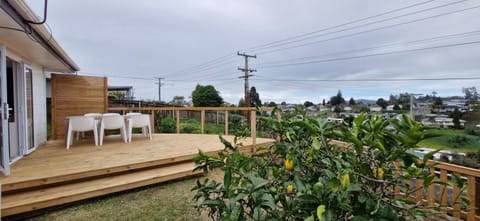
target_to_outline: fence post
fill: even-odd
[[[225,110],[225,114],[224,118],[225,124],[225,135],[228,135],[229,127],[228,129],[229,123],[228,114],[228,110]]]
[[[150,121],[151,125],[151,128],[153,128],[153,133],[155,133],[155,122],[154,109],[152,109],[151,112],[151,123]]]
[[[467,179],[467,194],[468,198],[470,201],[469,210],[467,214],[467,221],[473,221],[475,220],[476,210],[476,204],[477,206],[476,199],[476,178],[473,176],[468,176]]]
[[[252,153],[255,154],[256,154],[256,112],[255,110],[251,110],[250,113],[250,125],[251,129],[252,143]]]
[[[176,116],[176,131],[178,135],[180,132],[180,110],[175,110]]]
[[[203,108],[201,111],[201,134],[204,134],[204,129],[205,115],[205,111]]]

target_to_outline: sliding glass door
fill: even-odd
[[[0,132],[1,136],[0,141],[0,171],[5,175],[9,175],[9,147],[8,118],[8,110],[7,95],[6,72],[6,50],[4,46],[0,44],[0,116]]]

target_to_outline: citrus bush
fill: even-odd
[[[219,168],[224,171],[223,184],[209,179],[199,180],[193,190],[197,208],[205,212],[214,220],[304,220],[311,221],[352,220],[356,221],[369,220],[419,220],[435,211],[405,197],[414,194],[418,187],[409,185],[412,179],[424,179],[423,188],[433,185],[455,185],[465,188],[460,178],[453,176],[452,182],[442,183],[434,175],[430,175],[428,159],[432,156],[433,152],[420,159],[407,151],[415,146],[417,142],[427,137],[423,126],[405,116],[400,120],[394,119],[388,120],[375,116],[360,115],[352,121],[350,127],[330,123],[323,119],[294,116],[283,116],[280,121],[273,117],[262,119],[279,137],[278,141],[264,149],[256,150],[262,154],[250,156],[239,151],[242,144],[236,139],[231,143],[220,137],[226,148],[214,156],[207,155],[201,151],[194,159],[197,170],[202,170],[206,173],[212,169]],[[334,140],[344,141],[346,145],[340,144]]]

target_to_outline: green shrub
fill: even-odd
[[[266,154],[249,156],[238,149],[243,145],[236,142],[237,138],[231,143],[220,137],[226,148],[217,155],[210,156],[199,150],[199,155],[194,158],[197,170],[203,170],[206,174],[210,169],[219,168],[224,171],[223,183],[208,180],[198,181],[194,189],[197,209],[206,211],[213,220],[304,220],[308,221],[321,220],[325,221],[342,220],[417,220],[432,213],[432,209],[421,204],[404,199],[398,196],[414,194],[416,189],[409,184],[414,179],[424,179],[423,188],[427,189],[431,184],[440,185],[456,185],[464,189],[461,179],[453,175],[450,183],[441,183],[435,175],[428,172],[431,165],[426,162],[434,153],[426,154],[423,160],[407,152],[426,136],[422,125],[404,116],[402,120],[394,119],[386,120],[381,117],[361,115],[353,120],[352,127],[336,130],[334,125],[323,119],[303,117],[283,118],[279,123],[275,117],[265,119],[264,123],[279,135],[280,140],[265,149]],[[328,142],[332,139],[347,141],[347,146],[341,146]],[[395,132],[385,130],[386,126],[394,126]],[[394,187],[398,187],[399,192],[394,192]]]
[[[471,135],[476,136],[480,136],[480,128],[473,126],[469,126],[465,128],[465,133]]]
[[[175,133],[176,131],[176,120],[171,117],[166,117],[161,120],[158,130],[162,133]]]
[[[449,143],[451,147],[456,148],[458,148],[464,146],[473,142],[474,142],[473,140],[468,137],[459,135],[456,135],[448,139],[448,143]]]

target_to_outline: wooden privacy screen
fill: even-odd
[[[52,101],[51,105],[52,121],[52,139],[59,139],[65,137],[65,117],[69,116],[82,115],[86,113],[106,113],[108,106],[108,99],[107,90],[108,86],[106,77],[98,77],[56,74],[52,74],[51,80],[52,88]]]

